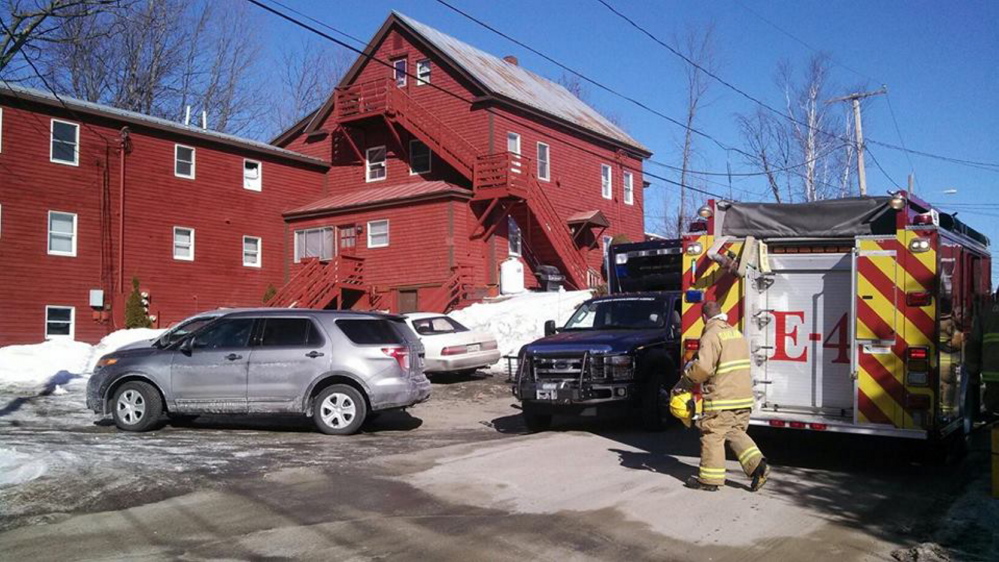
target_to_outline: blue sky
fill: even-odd
[[[758,14],[815,48],[828,52],[837,64],[832,70],[833,91],[846,93],[857,84],[886,85],[907,148],[975,161],[999,163],[999,2],[853,1],[848,2],[723,0],[715,2],[646,1],[607,0],[646,28],[671,42],[674,35],[715,22],[720,76],[767,103],[779,106],[781,97],[773,81],[776,64],[784,57],[800,67],[813,52],[754,14]],[[456,6],[562,62],[677,119],[685,118],[684,62],[639,33],[595,0],[505,1],[448,0]],[[282,0],[290,6],[367,41],[393,8],[495,55],[515,54],[525,68],[550,77],[560,76],[562,70],[431,0],[405,2],[376,0],[326,2]],[[999,170],[985,170],[912,155],[918,193],[933,202],[950,204],[964,219],[999,243]],[[682,129],[606,93],[591,88],[591,99],[599,109],[618,115],[629,132],[652,149],[656,160],[677,166]],[[720,84],[712,82],[709,106],[701,111],[696,126],[729,146],[743,147],[733,116],[754,110],[754,104]],[[864,112],[865,137],[900,145],[884,96],[869,101]],[[706,140],[698,143],[697,169],[756,171]],[[870,145],[875,157],[895,181],[904,185],[911,165],[903,152]],[[654,228],[664,196],[675,196],[675,187],[654,180],[647,193],[647,227]],[[308,33],[267,15],[271,47]],[[733,182],[736,197],[748,198],[765,192],[762,178],[743,178]],[[891,185],[868,157],[868,183],[871,194],[884,193]],[[647,165],[646,170],[675,180],[675,172]],[[707,189],[728,194],[727,179],[721,178],[722,185],[704,184]]]

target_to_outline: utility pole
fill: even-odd
[[[865,165],[860,100],[869,97],[887,94],[887,86],[882,86],[879,90],[868,92],[862,92],[854,93],[841,97],[828,100],[827,104],[840,102],[851,101],[854,114],[855,126],[856,147],[858,159],[858,174],[860,195],[864,197],[867,193]]]

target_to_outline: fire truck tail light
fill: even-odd
[[[930,250],[930,241],[925,238],[915,238],[910,241],[909,246],[910,251],[917,253],[921,253],[926,252]]]
[[[931,406],[931,400],[930,396],[926,395],[909,394],[906,398],[906,406],[908,409],[921,410],[928,410]]]
[[[689,229],[690,232],[705,232],[708,230],[708,226],[707,222],[702,220],[690,222]]]
[[[907,359],[907,383],[916,386],[924,386],[928,385],[929,358],[929,349],[926,347],[909,347],[906,353]]]
[[[687,351],[699,351],[699,340],[695,339],[685,339],[684,342],[684,349]]]
[[[925,360],[928,358],[929,352],[928,348],[924,347],[910,347],[907,351],[909,360]]]
[[[932,302],[932,294],[928,292],[912,292],[906,294],[906,306],[917,307],[929,306]]]
[[[794,429],[805,429],[806,425],[804,422],[793,421],[789,423],[789,426]]]
[[[786,426],[786,422],[782,420],[769,420],[768,424],[772,427],[780,427],[782,428]]]
[[[934,220],[932,215],[928,213],[920,214],[913,217],[912,223],[915,225],[930,225],[934,224]]]
[[[827,424],[819,423],[810,423],[809,426],[810,429],[820,431],[824,431],[828,428]]]

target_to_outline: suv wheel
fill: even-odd
[[[148,383],[137,381],[132,381],[122,384],[116,391],[112,399],[113,418],[116,425],[120,430],[139,432],[150,430],[159,420],[163,411],[162,400],[158,391]]]
[[[522,413],[525,424],[528,430],[532,432],[542,432],[547,430],[551,427],[552,419],[552,414],[548,413],[542,413],[537,411],[536,407],[529,402],[524,402],[522,405]]]
[[[654,368],[646,372],[640,387],[640,412],[642,428],[648,431],[662,431],[665,426],[663,419],[665,411],[661,394],[664,389],[664,377],[660,369]]]
[[[318,429],[324,433],[334,435],[348,435],[356,433],[361,427],[365,420],[367,413],[367,407],[363,395],[353,387],[341,384],[336,384],[323,389],[317,396],[314,403],[314,421]]]

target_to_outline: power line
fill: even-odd
[[[864,149],[881,172],[897,189],[903,189],[886,171],[882,166],[875,156],[873,152],[868,149]]]
[[[896,132],[900,143],[905,150],[906,157],[909,164],[910,172],[913,176],[914,180],[918,183],[918,176],[915,172],[914,166],[909,151],[906,147],[895,113],[892,106],[890,94],[886,91],[885,97],[894,126]]]
[[[395,70],[389,62],[381,60],[359,49],[331,36],[264,3],[260,0],[245,0],[293,24],[339,45],[362,56],[367,60]],[[687,186],[673,180],[636,168],[628,168],[640,173],[645,177],[651,177],[670,184],[684,187],[693,191],[714,197],[723,198],[723,196],[703,189]],[[431,82],[427,84],[438,91],[467,103],[471,103],[475,100],[467,99],[458,94]],[[307,19],[338,34],[359,41],[361,41],[327,24],[308,16],[302,15]],[[575,145],[571,145],[594,154],[591,149]],[[408,77],[416,79],[416,75],[410,74],[407,69],[405,73]],[[546,132],[527,126],[531,130],[542,133]],[[270,0],[275,4],[285,6],[275,0]]]
[[[796,124],[830,137],[836,138],[846,143],[851,141],[837,134],[829,132],[805,122],[800,121],[753,96],[705,68],[665,42],[604,0],[596,0],[603,6],[656,43],[715,80],[749,100],[774,113]],[[978,166],[995,167],[999,173],[999,164],[978,162],[949,157],[920,151],[912,150],[911,153],[961,164]],[[866,142],[896,150],[910,152],[909,149],[888,143],[870,139]]]

